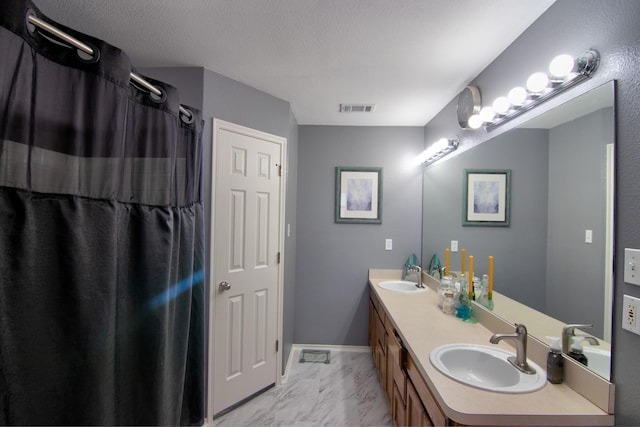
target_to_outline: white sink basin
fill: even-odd
[[[390,290],[402,292],[409,292],[413,293],[420,292],[425,292],[429,288],[420,288],[416,287],[416,283],[408,281],[400,280],[390,280],[386,281],[383,281],[378,284],[379,287]]]
[[[498,348],[472,344],[448,344],[436,348],[430,354],[430,360],[434,367],[447,376],[462,383],[481,389],[504,393],[526,393],[541,389],[546,383],[546,372],[536,365],[528,360],[529,365],[536,370],[536,374],[525,374],[516,369],[507,359],[515,354]]]
[[[592,347],[586,346],[582,348],[584,353],[588,360],[588,366],[592,371],[608,380],[610,379],[610,351]]]

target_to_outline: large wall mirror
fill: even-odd
[[[611,341],[613,240],[613,147],[615,135],[614,100],[615,87],[613,81],[589,91],[475,147],[448,160],[428,166],[424,171],[422,255],[427,262],[434,253],[441,259],[453,240],[457,240],[460,248],[465,248],[467,255],[474,255],[476,277],[487,272],[488,256],[494,256],[495,291],[566,324],[592,324],[593,328],[583,331],[601,340],[600,351],[609,351]],[[462,226],[463,175],[465,169],[511,169],[510,224],[505,227]],[[534,325],[527,325],[533,336],[550,344],[550,337],[560,336],[561,330],[536,329]],[[451,270],[460,269],[459,252],[451,255]],[[599,374],[608,378],[610,368],[608,364]],[[493,311],[500,316],[500,308],[497,304]]]

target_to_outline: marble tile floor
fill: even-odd
[[[221,427],[234,426],[393,426],[388,403],[377,374],[372,356],[369,351],[334,349],[327,347],[331,352],[330,364],[318,363],[299,363],[301,348],[295,349],[287,382],[269,390],[221,417],[213,420],[213,425]]]

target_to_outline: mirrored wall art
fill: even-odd
[[[510,226],[510,221],[510,184],[511,170],[465,169],[463,183],[463,226]]]

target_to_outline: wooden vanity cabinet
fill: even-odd
[[[369,312],[369,319],[370,323],[369,338],[372,353],[381,382],[389,403],[393,420],[396,426],[441,426],[454,425],[443,413],[406,349],[403,345],[400,337],[379,301],[376,295],[372,293],[370,297]]]

